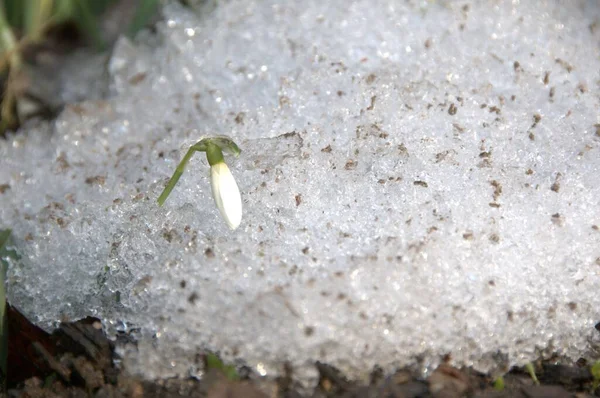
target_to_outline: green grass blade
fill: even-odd
[[[55,4],[53,19],[54,23],[61,23],[65,21],[71,20],[76,18],[77,8],[76,0],[58,0]]]
[[[234,365],[225,365],[221,359],[217,355],[212,353],[208,353],[205,358],[206,366],[207,371],[213,370],[217,370],[221,372],[225,375],[227,379],[234,381],[235,380],[239,380],[240,378]]]
[[[13,28],[18,30],[23,28],[23,23],[25,10],[24,7],[26,3],[22,1],[0,0],[5,7],[6,17],[8,21]]]
[[[8,248],[8,245],[11,232],[10,230],[0,230],[0,387],[2,392],[4,392],[6,387],[7,364],[8,352],[8,326],[6,322],[6,299],[5,284],[9,258],[18,259],[18,256],[14,250]]]
[[[590,370],[593,377],[593,390],[596,390],[600,385],[600,361],[596,361],[591,367]]]
[[[51,17],[54,6],[54,0],[24,0],[25,4],[24,15],[24,32],[27,37],[34,42],[42,39],[44,29],[47,27],[47,23]]]
[[[19,68],[21,63],[20,56],[17,50],[17,41],[6,17],[4,4],[3,1],[0,5],[0,49],[2,56],[1,58],[8,57],[10,66],[14,68]]]
[[[30,36],[32,31],[35,24],[36,12],[37,7],[36,6],[36,0],[23,0],[23,35]]]
[[[535,373],[535,371],[534,367],[532,363],[527,363],[525,366],[526,371],[528,372],[534,383],[534,384],[539,385],[540,385],[540,383]]]
[[[105,43],[101,36],[100,29],[97,19],[89,5],[87,0],[77,0],[77,17],[75,21],[82,30],[88,34],[95,46],[99,49],[105,48]]]
[[[503,391],[505,388],[505,384],[503,376],[498,376],[494,381],[493,386],[496,391]]]
[[[128,33],[130,37],[134,36],[137,32],[144,28],[157,12],[160,0],[140,0],[139,4],[133,19],[129,26]]]

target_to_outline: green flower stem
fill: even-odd
[[[206,150],[206,146],[198,142],[189,149],[184,157],[178,165],[173,175],[169,181],[167,185],[157,200],[159,205],[162,206],[174,188],[184,171],[187,164],[195,152],[200,152]]]

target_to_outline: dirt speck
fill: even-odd
[[[195,302],[199,299],[199,295],[195,292],[192,292],[188,298],[188,302],[191,304],[195,304]]]
[[[455,153],[455,151],[451,150],[447,150],[440,152],[435,155],[436,160],[435,163],[439,163],[443,161],[450,155],[453,153]]]
[[[406,146],[402,143],[397,147],[400,155],[405,156],[409,156],[409,153]]]
[[[560,183],[556,181],[551,186],[551,191],[558,193],[560,189]]]
[[[569,73],[573,70],[573,66],[571,65],[567,62],[559,58],[558,57],[555,61],[556,63],[560,65]]]
[[[453,123],[453,128],[459,133],[463,133],[465,130],[465,128],[460,125],[456,123]]]
[[[370,101],[370,105],[365,109],[369,110],[369,111],[374,109],[375,104],[377,97],[378,96],[372,96]]]
[[[291,101],[290,101],[289,97],[285,96],[280,96],[279,99],[279,103],[280,107],[283,107],[290,104]]]
[[[129,84],[132,85],[136,85],[144,81],[146,77],[146,73],[142,72],[136,74],[129,79]]]
[[[98,185],[102,186],[105,184],[106,180],[106,176],[95,176],[91,177],[87,177],[85,180],[85,183],[89,185]]]
[[[236,124],[244,125],[245,114],[244,112],[240,112],[235,116],[234,120]]]
[[[167,242],[171,243],[177,233],[173,230],[164,230],[162,234],[162,236]]]
[[[451,115],[455,115],[457,112],[457,108],[455,104],[453,103],[451,103],[448,109],[448,113]]]
[[[514,61],[513,66],[513,68],[515,72],[519,72],[523,70],[519,62],[518,61]]]
[[[556,213],[551,216],[551,220],[553,224],[559,226],[563,226],[564,224],[564,218],[560,213]]]
[[[532,125],[531,124],[531,128],[535,128],[540,121],[541,121],[542,117],[541,115],[536,113],[536,114],[533,115],[533,119],[534,121]]]
[[[493,197],[494,201],[498,201],[497,200],[502,193],[502,185],[496,180],[492,180],[491,182],[490,180],[490,185],[494,188],[493,195]]]

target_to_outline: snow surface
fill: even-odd
[[[314,383],[316,360],[336,366],[350,377],[365,377],[375,365],[389,371],[400,365],[431,369],[448,353],[454,365],[495,372],[553,353],[569,357],[592,356],[600,340],[594,326],[600,319],[600,55],[600,7],[595,1],[318,1],[286,2],[266,1],[220,1],[216,7],[193,11],[176,4],[167,6],[156,34],[144,33],[134,43],[120,39],[109,64],[111,98],[69,105],[55,122],[22,130],[0,143],[0,227],[11,227],[24,259],[9,269],[9,300],[43,327],[89,315],[102,317],[111,335],[132,333],[140,343],[122,349],[126,367],[149,378],[202,373],[198,354],[209,348],[247,365],[261,375],[276,375],[289,365],[298,381]],[[208,165],[202,153],[195,156],[163,208],[155,201],[186,150],[203,136],[224,134],[234,139],[243,151],[239,158],[226,157],[242,193],[244,214],[240,228],[232,233],[219,215],[211,196]]]

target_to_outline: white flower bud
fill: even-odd
[[[239,189],[235,180],[227,165],[222,161],[211,166],[211,182],[213,197],[220,212],[230,228],[234,230],[240,225],[242,216],[242,203]]]

